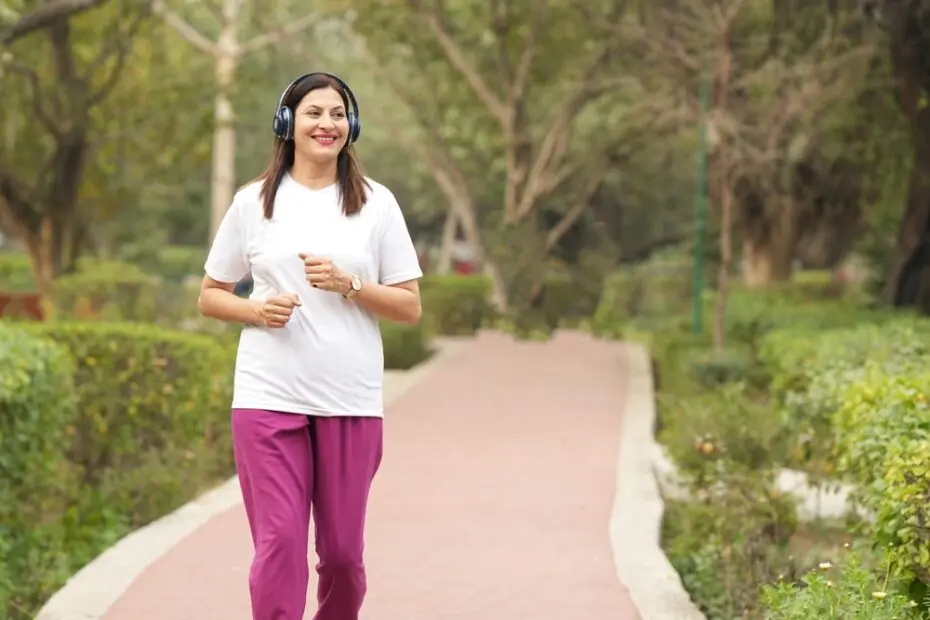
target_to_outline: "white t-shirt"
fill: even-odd
[[[266,299],[277,294],[296,293],[301,301],[285,328],[244,327],[240,339],[235,372],[233,408],[253,408],[323,416],[383,416],[383,351],[378,317],[337,293],[315,289],[306,282],[301,252],[322,256],[363,281],[390,285],[422,277],[419,261],[398,202],[389,189],[369,179],[368,200],[358,215],[344,216],[337,184],[321,190],[308,189],[286,174],[278,189],[272,220],[265,220],[259,193],[261,181],[239,189],[219,228],[205,264],[206,275],[218,281],[233,284],[251,272],[254,285],[251,299]]]

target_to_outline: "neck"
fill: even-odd
[[[311,189],[322,189],[335,183],[338,177],[337,172],[337,164],[335,160],[324,163],[320,163],[297,158],[290,171],[292,178],[299,183]]]

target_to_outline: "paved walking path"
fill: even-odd
[[[501,334],[483,334],[387,408],[384,460],[373,487],[368,520],[366,554],[370,587],[362,618],[376,620],[639,620],[625,588],[618,581],[610,544],[608,523],[614,494],[624,387],[622,346],[596,341],[581,333],[561,333],[549,343],[517,342]],[[241,504],[212,519],[146,569],[106,614],[106,620],[251,620],[246,578],[253,550]],[[315,584],[311,584],[307,620],[313,616]]]

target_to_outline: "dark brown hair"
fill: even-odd
[[[367,199],[364,187],[369,187],[351,144],[348,140],[337,157],[337,174],[340,194],[344,214],[350,216],[360,212]],[[275,198],[281,181],[294,164],[295,148],[293,140],[288,141],[276,136],[274,142],[272,159],[264,172],[254,180],[263,182],[259,195],[263,205],[264,218],[269,219],[273,217]],[[339,93],[347,113],[350,109],[348,97],[342,85],[328,76],[316,73],[304,79],[293,87],[285,98],[283,104],[296,114],[296,109],[301,100],[312,90],[331,87]]]

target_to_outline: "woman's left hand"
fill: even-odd
[[[299,257],[303,260],[306,280],[313,287],[321,290],[343,294],[351,287],[351,282],[344,272],[335,265],[331,260],[306,253],[300,253]]]

